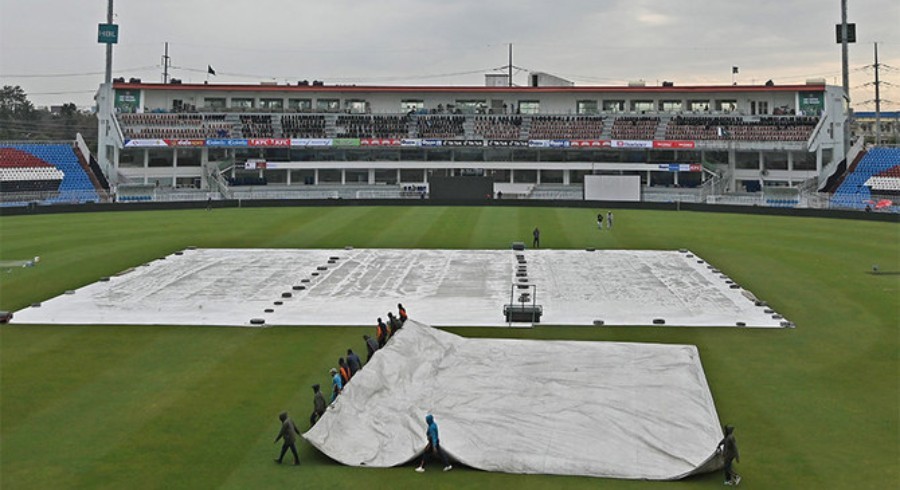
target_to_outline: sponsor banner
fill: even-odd
[[[331,141],[333,146],[342,146],[346,147],[348,146],[352,147],[361,145],[361,140],[357,138],[335,138]]]
[[[162,139],[129,139],[131,140],[126,140],[124,146],[127,147],[167,147],[168,145],[166,141]]]
[[[248,146],[253,147],[287,147],[291,146],[291,140],[283,138],[252,138],[247,140]]]
[[[247,160],[244,165],[244,170],[250,170],[267,169],[267,163],[265,160],[253,159],[251,160]]]
[[[663,140],[658,141],[653,141],[653,148],[660,149],[695,149],[695,141]]]
[[[421,146],[421,140],[417,139],[401,139],[401,146],[408,147],[416,147]]]
[[[653,148],[653,142],[648,140],[611,140],[611,146],[615,148]]]
[[[443,140],[439,139],[432,139],[428,138],[430,139],[422,139],[421,142],[421,146],[424,147],[438,147],[442,146],[443,142]]]
[[[487,140],[487,146],[494,147],[529,147],[529,141],[518,140]]]
[[[332,139],[324,138],[302,138],[300,139],[290,139],[289,142],[290,146],[299,147],[319,147],[332,146]]]
[[[245,147],[249,145],[246,139],[206,139],[206,146],[213,147]]]
[[[528,142],[528,146],[534,148],[546,148],[550,147],[550,140],[529,140]]]
[[[570,141],[568,140],[550,140],[548,145],[552,148],[566,148],[570,147]]]
[[[396,138],[364,138],[359,140],[360,146],[400,146],[403,140]]]
[[[483,147],[486,143],[482,140],[443,140],[443,146],[452,147]]]
[[[202,147],[206,145],[206,140],[202,139],[167,139],[163,141],[165,141],[168,146],[175,147]]]
[[[570,143],[572,147],[581,148],[607,148],[611,147],[611,140],[571,140]]]
[[[660,170],[670,172],[699,172],[703,169],[701,164],[687,164],[671,163],[669,164],[658,164],[657,167]]]

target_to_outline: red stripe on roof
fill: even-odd
[[[800,85],[748,86],[735,85],[719,86],[683,86],[663,87],[659,86],[641,87],[607,86],[541,87],[494,87],[472,86],[373,86],[351,85],[299,86],[294,85],[202,84],[123,83],[114,83],[114,89],[191,91],[217,91],[308,92],[393,93],[437,93],[441,92],[462,93],[593,93],[623,92],[628,93],[685,93],[708,92],[733,93],[760,92],[791,92],[798,91],[821,92],[825,91],[825,85]]]

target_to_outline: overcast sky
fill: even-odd
[[[834,25],[840,21],[840,0],[298,0],[290,1],[159,0],[116,0],[116,22],[120,27],[119,43],[114,49],[114,76],[138,77],[146,81],[160,81],[163,42],[170,42],[171,74],[187,82],[204,82],[208,64],[218,72],[210,83],[315,80],[345,84],[402,85],[484,85],[484,74],[507,64],[508,42],[514,45],[515,82],[525,84],[528,70],[552,73],[583,85],[619,85],[642,78],[651,86],[667,79],[678,84],[731,84],[731,66],[739,66],[739,84],[760,84],[771,78],[777,84],[802,83],[808,78],[825,78],[829,84],[841,85],[840,46],[835,43]],[[105,22],[107,0],[0,0],[0,84],[21,85],[38,106],[72,101],[81,106],[89,106],[104,71],[104,47],[97,43],[97,23]],[[883,87],[882,98],[894,100],[882,110],[900,110],[900,0],[849,0],[849,21],[857,24],[858,42],[850,48],[852,100],[857,110],[873,110],[874,89],[863,85],[873,80],[873,43],[878,41],[880,61],[894,69],[882,71],[881,79],[895,85]]]

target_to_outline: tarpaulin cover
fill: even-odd
[[[463,338],[410,320],[356,375],[318,423],[302,436],[331,458],[351,466],[386,467],[404,464],[421,453],[426,443],[424,415],[432,413],[439,426],[441,446],[450,457],[477,469],[514,473],[535,473],[657,480],[676,479],[696,472],[713,470],[722,466],[714,451],[723,434],[696,347],[685,345]]]

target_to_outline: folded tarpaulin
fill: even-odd
[[[389,467],[403,464],[420,455],[426,444],[424,415],[432,413],[439,426],[441,446],[448,455],[468,466],[488,471],[574,475],[632,479],[670,480],[720,468],[723,462],[714,452],[723,435],[696,346],[685,345],[465,338],[411,321],[355,375],[318,423],[302,436],[330,458],[351,466]]]

